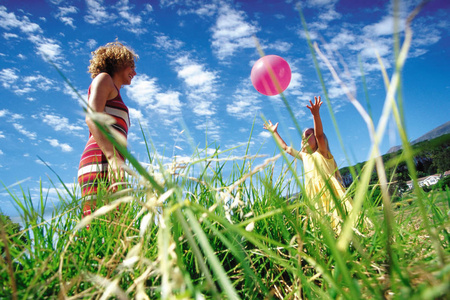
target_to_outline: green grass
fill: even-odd
[[[404,117],[396,104],[402,97],[398,92],[400,75],[410,43],[409,29],[406,25],[405,39],[398,52],[395,69],[390,80],[383,68],[387,91],[383,113],[375,130],[371,116],[358,108],[367,125],[373,141],[370,158],[357,178],[355,170],[351,170],[356,180],[347,192],[352,196],[354,209],[344,221],[340,236],[330,228],[330,220],[315,210],[314,201],[294,192],[305,191],[292,163],[284,153],[261,161],[257,154],[249,153],[250,137],[244,156],[232,159],[230,149],[208,156],[194,148],[191,163],[163,168],[142,131],[150,162],[161,167],[160,174],[144,167],[130,154],[126,154],[130,167],[129,188],[112,195],[104,192],[98,201],[102,203],[92,216],[81,220],[81,204],[73,189],[58,194],[62,205],[56,207],[50,219],[43,219],[49,191],[41,187],[40,199],[32,199],[29,191],[9,195],[20,213],[24,229],[15,232],[3,218],[0,227],[0,298],[25,299],[36,298],[103,299],[113,298],[124,299],[421,299],[445,299],[450,292],[449,232],[450,228],[450,191],[435,189],[425,194],[418,185],[412,154],[404,129]],[[393,202],[389,193],[383,163],[379,158],[379,137],[384,134],[386,117],[394,115],[405,150],[402,157],[415,184],[414,191],[401,201]],[[375,187],[368,183],[374,167],[380,179],[381,194],[373,200]],[[310,44],[314,59],[322,54],[317,45]],[[326,91],[326,84],[322,79],[323,89],[333,118],[332,109]],[[109,133],[110,127],[97,123],[104,133]],[[281,171],[274,173],[274,163],[281,164]],[[111,139],[119,150],[126,151],[122,145]],[[288,100],[283,95],[283,100],[292,116]],[[91,225],[89,231],[84,228],[87,223]],[[334,121],[338,133],[338,124]]]
[[[78,199],[68,199],[66,194],[61,196],[65,204],[55,210],[51,220],[43,220],[46,192],[42,189],[40,210],[33,209],[29,194],[11,195],[21,211],[25,229],[9,237],[6,246],[13,260],[9,262],[2,253],[0,274],[3,285],[0,291],[0,296],[20,299],[57,297],[62,296],[87,299],[114,295],[118,298],[194,298],[201,294],[208,299],[264,299],[327,298],[360,299],[364,298],[429,299],[444,298],[449,291],[450,265],[448,261],[449,231],[450,191],[432,191],[422,197],[430,225],[438,237],[438,246],[432,241],[420,217],[420,208],[414,195],[395,203],[391,250],[396,260],[395,266],[389,259],[386,246],[387,239],[384,227],[384,213],[369,200],[371,190],[367,190],[363,210],[374,225],[358,224],[348,247],[342,251],[337,247],[338,239],[325,220],[316,219],[304,198],[286,199],[283,195],[293,184],[285,178],[286,165],[280,174],[273,174],[270,161],[265,165],[254,166],[254,159],[248,158],[244,161],[223,161],[200,159],[188,167],[187,173],[202,174],[195,177],[165,175],[164,192],[159,194],[150,183],[131,181],[131,189],[122,191],[123,195],[105,196],[104,212],[98,211],[88,232],[80,221],[81,212]],[[441,247],[447,259],[443,265],[440,261],[435,247]],[[221,171],[230,163],[233,170],[228,178],[223,178]],[[199,166],[206,161],[208,171]],[[13,279],[8,275],[8,268],[13,270]],[[261,170],[241,181],[255,170]],[[120,214],[114,208],[120,203]]]

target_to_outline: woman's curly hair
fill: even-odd
[[[118,71],[124,68],[129,67],[135,67],[135,62],[138,58],[138,55],[128,48],[121,43],[116,41],[117,42],[112,42],[100,47],[92,53],[93,57],[90,61],[90,64],[88,68],[88,72],[91,73],[91,77],[94,78],[99,74],[103,72],[107,73],[111,76]]]

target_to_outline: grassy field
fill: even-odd
[[[362,211],[373,225],[362,222],[356,223],[348,244],[342,248],[339,236],[332,230],[328,219],[314,213],[311,201],[300,196],[288,200],[282,195],[294,185],[285,176],[287,167],[279,174],[272,174],[272,159],[262,165],[254,166],[253,159],[223,161],[216,158],[200,159],[189,167],[184,176],[166,174],[161,178],[154,177],[157,188],[141,177],[130,184],[131,188],[114,195],[105,195],[103,208],[97,210],[92,219],[87,218],[80,222],[81,211],[78,199],[69,197],[73,190],[61,196],[65,204],[55,210],[52,220],[44,220],[45,192],[43,192],[40,211],[31,208],[31,200],[25,192],[22,198],[12,195],[17,204],[22,203],[22,219],[26,228],[11,237],[2,246],[0,277],[3,283],[0,296],[20,299],[64,297],[76,299],[106,298],[173,299],[304,299],[326,298],[365,299],[443,299],[450,292],[449,235],[450,191],[431,191],[394,204],[391,228],[386,227],[384,208],[372,205],[368,188]],[[232,165],[233,171],[227,179],[221,175],[227,163]],[[423,208],[427,214],[429,230],[425,227],[421,214]],[[85,230],[86,221],[91,223],[91,230]],[[12,260],[5,257],[6,248]],[[189,173],[201,174],[193,178]]]
[[[231,151],[218,152],[210,156],[195,151],[190,162],[185,165],[160,166],[158,172],[145,168],[130,154],[125,154],[130,166],[128,188],[114,194],[101,193],[97,210],[91,216],[81,219],[81,201],[76,196],[76,191],[68,189],[59,195],[61,204],[53,212],[52,218],[43,219],[48,193],[43,187],[39,199],[32,199],[25,189],[22,194],[9,193],[21,216],[23,229],[13,234],[3,221],[0,227],[1,248],[0,271],[0,298],[23,299],[59,298],[64,299],[378,299],[447,299],[450,292],[450,190],[434,190],[425,194],[418,185],[412,152],[404,129],[403,118],[398,108],[402,93],[396,97],[400,83],[401,72],[411,40],[411,33],[407,22],[404,40],[397,54],[394,71],[390,79],[381,64],[387,92],[383,112],[376,129],[373,121],[350,94],[349,99],[364,119],[373,142],[368,161],[357,178],[355,170],[351,170],[355,181],[348,191],[353,200],[353,211],[342,221],[340,233],[332,229],[328,216],[320,214],[315,208],[315,200],[302,195],[303,183],[284,153],[261,161],[256,154],[247,153],[241,158],[231,157]],[[404,151],[403,156],[414,184],[413,192],[402,202],[392,202],[387,187],[388,181],[378,147],[378,142],[385,132],[387,119],[394,115]],[[373,199],[374,190],[369,181],[373,170],[377,170],[381,192],[379,199]],[[316,66],[318,55],[326,63],[320,49],[309,41]],[[149,145],[148,155],[151,164],[158,165],[158,160]],[[334,121],[334,115],[322,80],[326,102]],[[282,164],[281,171],[276,175],[273,165]],[[293,116],[288,100],[282,97],[288,111]],[[111,129],[102,124],[98,124],[106,134]],[[122,145],[112,140],[119,150],[126,152]],[[334,78],[339,81],[339,75],[329,66]],[[338,204],[341,199],[332,199]]]

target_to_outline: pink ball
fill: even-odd
[[[288,86],[290,82],[291,78],[291,70],[288,63],[282,58],[278,56],[274,55],[266,55],[268,56],[261,57],[254,65],[251,72],[251,80],[253,85],[257,91],[265,95],[270,96],[277,95],[283,92]]]

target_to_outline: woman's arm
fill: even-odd
[[[111,170],[109,179],[113,182],[117,179],[121,180],[123,177],[123,171],[121,170],[121,166],[124,162],[120,157],[113,145],[97,126],[93,120],[87,114],[86,121],[90,131],[101,150],[107,158]],[[91,86],[91,93],[89,99],[89,104],[88,111],[92,111],[103,114],[107,100],[113,98],[117,95],[117,91],[114,85],[112,78],[107,73],[101,73],[93,79]]]
[[[320,96],[318,97],[314,97],[315,100],[314,103],[311,100],[309,101],[311,106],[307,106],[310,110],[313,116],[314,122],[314,135],[315,135],[318,147],[318,150],[324,157],[329,158],[329,154],[327,142],[324,135],[321,118],[320,115],[320,107],[323,103],[321,100]]]
[[[278,125],[280,123],[273,124],[269,119],[269,122],[264,124],[263,128],[272,132],[277,142],[282,148],[285,152],[296,158],[302,159],[301,152],[300,152],[296,150],[292,147],[288,146],[285,142],[281,137],[277,131]]]

